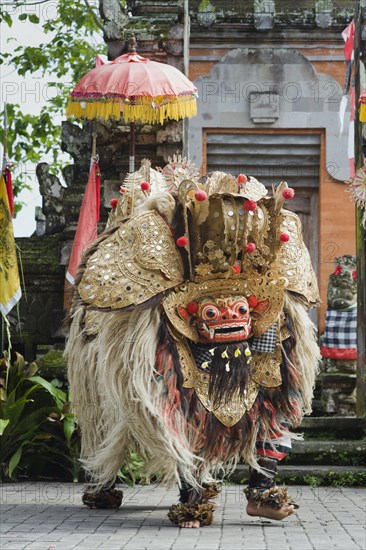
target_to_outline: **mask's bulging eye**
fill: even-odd
[[[237,314],[242,316],[247,314],[249,309],[248,308],[248,304],[244,301],[240,301],[235,304],[234,305],[233,309],[235,312]]]
[[[214,320],[218,318],[219,314],[219,313],[218,309],[213,306],[209,305],[205,307],[204,308],[202,312],[202,318],[208,320]]]

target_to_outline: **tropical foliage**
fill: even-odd
[[[0,480],[16,480],[21,474],[28,477],[47,477],[47,471],[50,466],[55,467],[60,476],[77,481],[80,468],[78,463],[79,443],[73,416],[68,411],[67,394],[37,374],[38,366],[34,363],[28,364],[20,354],[16,353],[12,362],[9,355],[5,352],[0,364],[0,437],[1,459]]]
[[[74,416],[71,412],[65,383],[57,378],[48,381],[39,375],[37,363],[28,364],[20,354],[15,353],[12,361],[7,351],[3,353],[3,357],[0,361],[0,449],[1,453],[0,480],[15,481],[21,478],[32,479],[55,479],[65,481],[84,481],[85,475],[79,460],[80,450],[80,437]],[[118,476],[121,481],[131,486],[135,483],[149,483],[149,479],[141,473],[143,461],[137,453],[131,452],[126,464],[119,471]]]

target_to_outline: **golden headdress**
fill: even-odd
[[[169,318],[178,323],[171,305],[177,303],[178,295],[183,304],[220,289],[229,293],[240,287],[246,296],[253,295],[260,301],[268,300],[269,306],[254,327],[255,334],[263,333],[276,319],[282,309],[285,288],[301,295],[309,305],[317,302],[317,287],[308,252],[302,241],[300,221],[296,215],[282,208],[284,200],[292,193],[283,181],[269,198],[267,189],[254,178],[235,177],[220,171],[200,180],[185,158],[175,156],[166,168],[159,172],[151,169],[149,161],[144,160],[139,171],[128,175],[121,188],[121,193],[111,212],[108,227],[117,229],[104,239],[88,261],[78,289],[83,301],[101,308],[121,308],[142,303],[152,297],[171,289],[176,289],[176,293],[168,295],[163,304]]]

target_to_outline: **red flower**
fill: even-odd
[[[176,241],[177,246],[182,248],[186,246],[188,243],[188,239],[184,236],[180,236]]]
[[[235,264],[232,266],[235,273],[239,274],[241,271],[241,267],[237,264]]]
[[[352,271],[352,276],[355,281],[357,278],[357,271],[355,270]]]
[[[237,181],[239,185],[241,184],[245,184],[247,181],[247,176],[243,174],[239,174],[237,178]]]
[[[249,297],[247,301],[248,301],[248,304],[251,309],[255,308],[258,304],[258,302],[257,298],[253,295]]]
[[[291,238],[289,234],[284,232],[280,234],[280,241],[283,242],[288,242],[290,239]]]
[[[150,184],[147,182],[142,182],[140,186],[143,191],[147,191],[150,190]]]
[[[283,198],[287,200],[291,200],[295,195],[295,191],[294,189],[289,187],[289,188],[284,189],[282,193]]]
[[[256,249],[256,245],[254,243],[250,242],[245,247],[245,252],[249,254],[253,253]]]
[[[194,301],[191,301],[187,306],[187,308],[186,308],[189,314],[194,315],[197,313],[198,309],[198,303]]]
[[[203,190],[197,190],[194,195],[195,199],[200,202],[207,200],[207,193]]]
[[[337,266],[336,266],[334,274],[337,276],[340,275],[341,271],[342,273],[343,267],[339,265]]]
[[[246,200],[243,205],[245,210],[254,212],[257,208],[257,203],[253,200]]]
[[[119,202],[117,198],[113,198],[110,200],[110,204],[113,209],[115,209],[118,203]]]

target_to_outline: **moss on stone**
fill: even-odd
[[[60,265],[59,261],[60,255],[60,235],[48,235],[40,236],[32,235],[31,237],[23,238],[17,238],[16,241],[20,251],[21,259],[23,266],[25,272],[31,272],[35,269],[47,266],[47,272],[54,272],[60,270]]]
[[[50,350],[47,354],[36,360],[39,369],[39,373],[48,380],[53,380],[51,379],[57,378],[61,380],[66,380],[67,374],[67,363],[63,355],[63,350]]]

